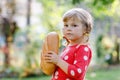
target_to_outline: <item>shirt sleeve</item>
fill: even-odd
[[[90,62],[91,58],[91,52],[90,48],[86,47],[81,47],[77,50],[79,51],[76,51],[75,56],[74,54],[75,58],[73,64],[69,64],[68,69],[68,74],[70,77],[75,79],[79,77],[83,77],[85,75],[86,71],[87,68]]]

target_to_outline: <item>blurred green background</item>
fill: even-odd
[[[120,0],[0,0],[0,80],[50,80],[51,76],[48,76],[43,73],[40,68],[40,54],[43,41],[48,32],[55,31],[59,33],[60,39],[60,51],[62,50],[64,46],[64,42],[62,39],[62,35],[61,30],[63,26],[62,19],[62,15],[68,10],[72,8],[78,7],[83,8],[89,12],[90,12],[94,19],[94,26],[92,31],[90,35],[90,42],[93,52],[93,57],[86,76],[86,80],[120,80],[120,27]]]

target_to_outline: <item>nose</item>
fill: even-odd
[[[71,25],[70,27],[69,25],[67,28],[68,31],[71,31],[72,29]]]

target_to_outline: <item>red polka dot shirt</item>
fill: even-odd
[[[57,68],[52,77],[52,80],[84,80],[85,75],[87,70],[87,68],[91,60],[92,54],[90,47],[87,45],[75,45],[73,46],[67,46],[63,51],[61,55],[61,58],[68,63],[69,63],[68,70],[68,74],[67,74],[64,72],[58,67]]]

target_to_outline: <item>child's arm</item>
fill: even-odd
[[[76,52],[74,56],[75,56],[75,58],[73,64],[69,64],[68,67],[68,75],[73,78],[76,79],[79,77],[82,77],[80,78],[84,77],[84,76],[86,73],[87,68],[90,62],[92,54],[91,55],[91,50],[87,47],[80,47],[77,52]]]
[[[68,66],[69,64],[65,61],[61,59],[59,59],[56,65],[60,67],[58,68],[61,68],[67,75],[68,73]]]
[[[49,51],[48,54],[45,54],[45,58],[46,62],[50,62],[51,64],[51,62],[55,64],[60,68],[67,74],[68,70],[68,63],[61,59],[58,55],[51,51]]]

